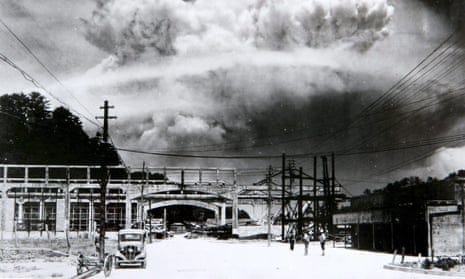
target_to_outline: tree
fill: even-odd
[[[33,92],[27,95],[23,93],[0,96],[0,159],[5,163],[30,164],[100,164],[104,161],[110,165],[116,165],[120,163],[117,153],[113,146],[101,143],[98,137],[91,138],[84,132],[81,121],[66,108],[59,107],[50,112],[48,101],[38,93]]]

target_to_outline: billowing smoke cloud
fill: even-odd
[[[157,56],[171,56],[177,54],[234,51],[246,48],[253,48],[279,50],[303,46],[312,47],[326,47],[331,45],[345,43],[349,47],[365,50],[387,35],[386,25],[391,19],[393,8],[384,0],[371,1],[367,0],[333,1],[302,1],[298,0],[284,1],[255,1],[251,0],[229,1],[216,1],[200,0],[191,2],[164,0],[135,1],[114,0],[99,4],[91,19],[86,22],[86,39],[102,49],[116,55],[121,63],[136,59],[146,52]]]
[[[457,116],[463,116],[458,107],[449,103],[438,104],[420,112],[414,122],[410,119],[390,128],[398,120],[397,115],[413,108],[407,106],[404,111],[389,111],[370,118],[372,124],[360,125],[330,141],[325,141],[324,136],[347,126],[362,108],[375,99],[413,66],[444,37],[445,29],[439,20],[423,16],[429,10],[415,2],[399,4],[394,13],[394,4],[386,0],[305,1],[297,0],[251,0],[223,1],[139,0],[133,1],[114,0],[99,2],[92,16],[85,21],[85,35],[88,41],[109,54],[108,58],[82,76],[68,82],[76,91],[104,95],[117,107],[118,119],[112,132],[118,146],[148,150],[187,151],[192,150],[224,152],[253,154],[314,152],[344,149],[362,144],[370,139],[363,147],[370,148],[404,140],[447,134],[457,123]],[[406,156],[406,151],[388,155],[382,154],[338,160],[338,167],[353,175],[365,176],[368,166],[379,170],[390,166],[389,162]],[[442,80],[424,91],[433,99],[441,100],[454,87]],[[182,162],[155,159],[152,164],[186,164]],[[412,18],[411,10],[420,11]],[[411,25],[412,20],[423,24]],[[257,162],[256,166],[263,167],[263,162]],[[229,165],[239,166],[237,161]],[[246,166],[250,166],[249,162],[241,162]],[[213,165],[220,166],[216,160]],[[343,170],[338,177],[344,176]]]

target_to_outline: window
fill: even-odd
[[[73,231],[87,231],[89,222],[88,218],[89,214],[88,207],[88,203],[71,203],[70,218],[70,230]]]
[[[107,205],[107,217],[106,215],[108,226],[107,224],[108,229],[113,230],[119,230],[120,228],[124,228],[125,220],[125,204],[123,203],[112,203]]]
[[[124,234],[120,235],[120,240],[123,241],[140,241],[142,240],[142,236],[141,234],[137,234],[133,233],[135,234]]]
[[[44,211],[45,217],[45,224],[47,224],[49,232],[50,231],[54,231],[56,228],[56,203],[46,203],[44,204],[45,208],[44,206],[45,213]]]

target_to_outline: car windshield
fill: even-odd
[[[133,233],[131,234],[124,234],[120,235],[120,240],[123,241],[141,241],[142,239],[142,235],[140,234]]]

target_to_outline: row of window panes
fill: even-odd
[[[28,223],[27,228],[34,231],[35,226],[31,226],[32,223],[45,223],[49,224],[49,229],[55,228],[56,208],[56,204],[52,203],[46,203],[44,208],[45,220],[41,220],[40,215],[40,204],[37,202],[28,202],[23,204],[23,211],[22,218],[24,223]],[[89,223],[89,203],[71,203],[70,208],[70,230],[75,231],[83,231],[87,230]],[[117,224],[121,226],[125,225],[125,204],[109,204],[107,207],[107,223]],[[94,204],[95,209],[94,220],[98,221],[98,218],[95,218],[98,214],[98,204]],[[16,204],[16,219],[19,213],[19,206]]]

